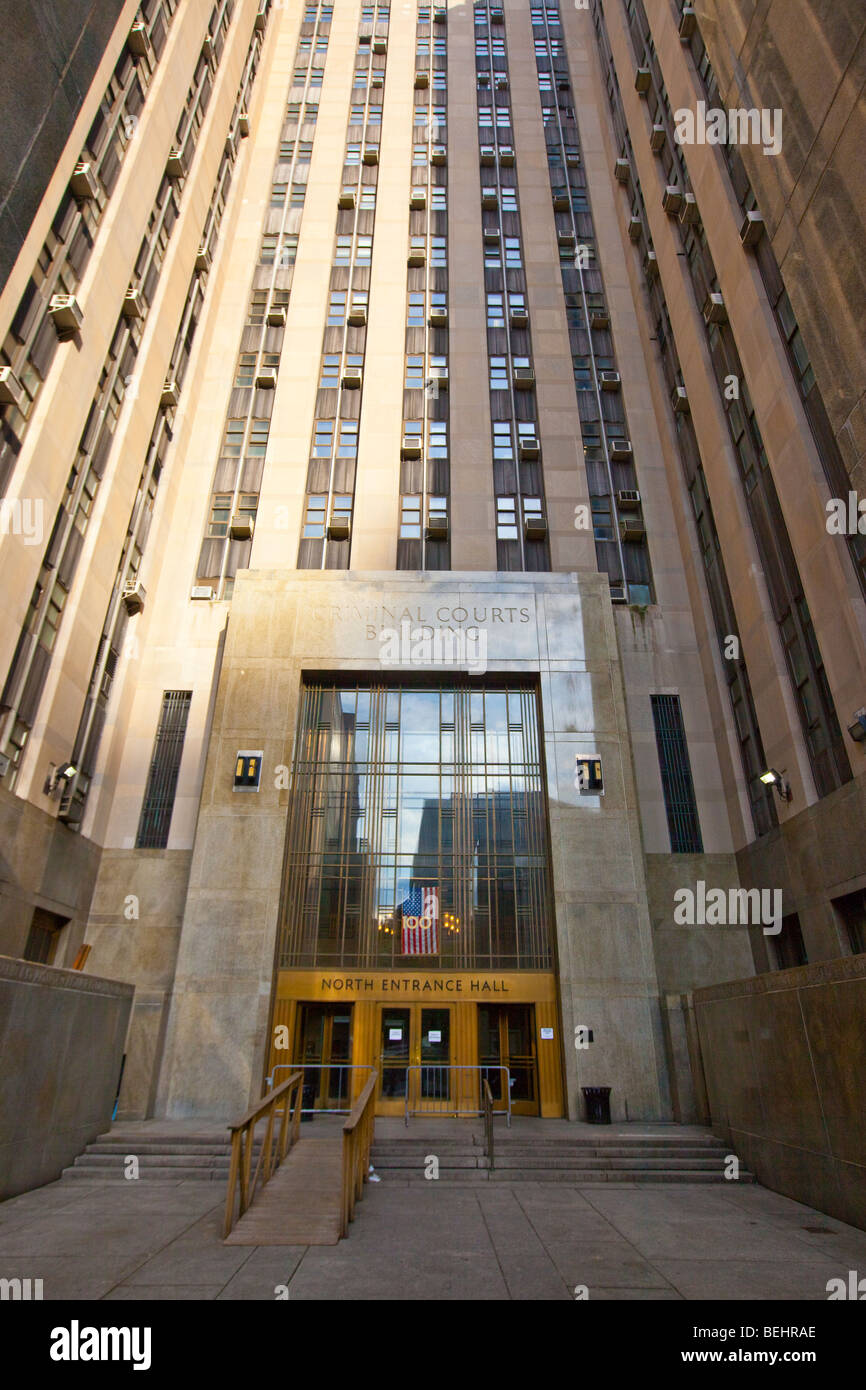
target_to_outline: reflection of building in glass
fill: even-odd
[[[290,819],[286,906],[280,945],[283,965],[385,966],[406,963],[400,952],[400,904],[413,884],[438,886],[441,917],[439,964],[455,967],[549,969],[551,962],[546,813],[539,758],[536,701],[533,689],[483,690],[466,684],[446,689],[405,690],[305,687]]]

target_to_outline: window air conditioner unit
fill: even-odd
[[[420,70],[415,73],[414,85],[416,89],[423,89],[429,87],[429,73],[424,70]]]
[[[642,521],[634,518],[620,519],[619,524],[620,537],[623,542],[635,542],[644,539],[645,535],[645,528]]]
[[[383,88],[384,84],[384,73],[373,71],[370,77],[370,84],[372,88]]]
[[[211,267],[211,254],[206,244],[202,243],[199,248],[196,257],[195,268],[198,273],[206,273],[210,271]]]
[[[440,541],[448,539],[449,529],[448,517],[443,513],[428,514],[426,526],[426,538],[429,540],[436,540]]]
[[[379,54],[385,54],[387,51],[387,38],[380,36],[378,36],[373,38],[372,48],[373,52]]]
[[[212,586],[204,585],[194,585],[191,590],[190,596],[191,600],[213,600],[215,596],[215,591]]]
[[[448,326],[448,309],[444,306],[432,306],[428,318],[428,322],[430,326],[440,328]]]
[[[131,580],[124,583],[122,593],[122,599],[128,615],[134,615],[143,611],[146,595],[146,591],[139,580]]]
[[[237,151],[235,141],[233,136],[230,132],[226,137],[224,149],[226,157],[231,160],[235,159]]]
[[[355,209],[357,201],[357,190],[354,188],[344,188],[339,196],[338,205],[340,209],[348,210]]]
[[[679,385],[674,388],[671,397],[672,406],[675,413],[680,414],[689,414],[690,408],[687,390],[684,386]]]
[[[617,506],[619,510],[626,511],[631,511],[636,510],[640,507],[641,499],[640,491],[633,489],[622,489],[617,491],[616,496]]]
[[[514,148],[509,145],[501,145],[499,148],[500,163],[504,166],[510,167],[514,165],[515,161],[515,157]]]
[[[570,249],[574,249],[575,245],[575,237],[573,233],[568,231],[559,231],[557,237],[558,245],[563,248]]]
[[[127,41],[127,45],[131,53],[137,56],[149,56],[152,52],[152,48],[146,25],[143,21],[138,21],[132,25]]]
[[[697,22],[696,13],[695,9],[690,5],[684,5],[680,18],[678,28],[680,39],[685,40],[691,38],[695,31]]]
[[[327,529],[328,539],[334,541],[348,541],[350,533],[350,519],[348,515],[342,514],[332,516]]]
[[[286,321],[286,311],[284,306],[273,306],[268,310],[267,317],[267,325],[275,327],[285,327]]]
[[[248,137],[250,133],[250,119],[249,114],[245,111],[241,111],[238,116],[237,127],[239,133],[242,138]]]
[[[607,329],[610,323],[609,314],[605,307],[597,307],[590,310],[590,328],[598,330]]]
[[[432,11],[433,23],[447,23],[447,8],[443,6],[435,6]]]
[[[161,407],[166,408],[176,407],[179,403],[180,391],[176,380],[172,378],[166,378],[164,382],[161,394],[160,403]]]
[[[490,20],[491,24],[503,24],[504,22],[503,8],[490,8]]]
[[[447,162],[447,154],[445,145],[435,145],[431,147],[430,160],[431,164],[436,165],[445,165]]]
[[[599,374],[599,380],[602,391],[615,392],[620,391],[621,385],[621,378],[619,372],[610,370],[602,370]]]
[[[529,515],[524,517],[524,536],[527,541],[542,541],[546,538],[548,531],[547,522],[545,518],[539,515]]]
[[[125,317],[129,319],[142,319],[144,310],[143,302],[140,289],[131,286],[127,291],[123,301],[122,310]]]
[[[498,247],[500,243],[500,233],[498,228],[485,228],[483,231],[483,242],[486,247]]]
[[[255,380],[255,385],[256,389],[272,390],[276,388],[277,382],[277,371],[272,368],[260,370],[256,375]]]
[[[0,371],[0,403],[14,405],[18,410],[23,410],[26,397],[20,383],[9,366],[1,366]]]
[[[631,240],[636,243],[640,238],[643,229],[641,218],[633,214],[630,219],[628,225],[628,233]]]
[[[426,251],[424,247],[411,247],[408,254],[407,263],[408,267],[423,267],[426,263]]]
[[[683,198],[681,190],[675,186],[667,186],[662,200],[663,209],[670,216],[678,215],[682,206]]]
[[[581,157],[579,152],[575,150],[566,152],[566,166],[571,167],[579,167],[581,163]]]
[[[482,189],[481,202],[482,209],[490,210],[494,210],[498,208],[498,196],[496,188],[486,188]]]
[[[712,292],[708,295],[703,308],[703,316],[706,324],[725,324],[728,319],[723,297],[720,293]]]
[[[377,165],[379,161],[379,145],[368,145],[364,147],[363,156],[363,161],[365,165]]]
[[[343,371],[341,380],[343,388],[350,389],[358,389],[361,387],[363,374],[362,368],[357,366],[347,366]]]
[[[660,123],[653,124],[650,139],[650,144],[653,152],[658,153],[664,149],[666,142],[666,130],[664,124]]]
[[[633,456],[633,450],[630,440],[622,439],[612,439],[609,444],[609,448],[610,458],[614,461],[629,461]]]
[[[170,151],[166,167],[166,174],[169,179],[176,180],[185,177],[187,171],[185,158],[182,150],[177,147],[173,147]]]
[[[626,604],[627,597],[624,583],[620,582],[612,582],[609,589],[611,602],[613,603]]]
[[[445,391],[448,389],[449,377],[448,367],[434,367],[430,369],[430,381],[436,383],[440,391]]]
[[[518,390],[534,390],[536,383],[536,379],[534,369],[527,367],[514,367],[513,372],[514,387]]]
[[[555,211],[568,211],[570,208],[570,200],[568,191],[553,193],[553,207]]]
[[[748,211],[740,230],[740,239],[743,246],[755,246],[761,239],[764,232],[764,221],[761,213],[754,211]]]
[[[481,72],[477,74],[477,83],[479,88],[487,88],[490,86],[491,76],[489,72]]]
[[[422,455],[422,442],[420,436],[408,435],[404,435],[402,440],[401,451],[401,459],[419,459]]]
[[[651,84],[651,73],[650,68],[640,67],[636,70],[634,82],[634,88],[639,94],[644,95],[649,92]]]
[[[73,332],[80,329],[83,319],[83,312],[75,296],[66,294],[54,294],[49,303],[49,313],[57,329],[62,332]]]
[[[528,435],[521,435],[518,440],[518,447],[519,457],[523,460],[530,460],[539,458],[540,454],[540,442],[536,436]]]
[[[495,147],[491,145],[482,145],[480,148],[480,162],[482,166],[491,166],[495,164],[495,156],[496,154]]]
[[[570,79],[566,76],[559,76],[556,85],[558,91],[565,92],[570,91]]]
[[[352,326],[365,326],[367,322],[367,308],[365,304],[361,303],[352,303],[349,308],[347,316],[348,324]]]
[[[254,24],[255,31],[261,33],[265,31],[267,23],[267,9],[263,6],[256,16]]]
[[[426,189],[418,187],[411,190],[410,197],[410,210],[424,210],[426,207]]]
[[[657,256],[654,250],[648,251],[644,261],[644,270],[647,281],[651,283],[655,281],[658,277],[659,273]]]
[[[690,226],[696,224],[699,219],[699,213],[695,196],[689,192],[682,195],[682,204],[680,210],[679,216],[681,224],[685,226]]]
[[[215,66],[216,60],[215,48],[213,39],[210,35],[206,35],[202,47],[202,55],[211,67]]]
[[[509,311],[509,315],[510,327],[514,329],[525,329],[528,325],[528,311],[523,307],[512,307]]]
[[[630,176],[630,168],[629,161],[624,158],[619,158],[615,161],[613,173],[615,178],[620,184],[626,185]]]
[[[509,84],[507,75],[497,75],[495,83],[496,89],[502,91],[508,89]]]
[[[245,541],[251,541],[254,533],[254,519],[249,513],[236,513],[232,515],[229,527],[229,535],[232,540]]]
[[[80,161],[75,166],[70,181],[70,190],[76,198],[82,201],[95,199],[98,194],[98,182],[90,162]]]

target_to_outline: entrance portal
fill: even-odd
[[[478,1005],[479,1064],[485,1069],[482,1074],[490,1083],[495,1109],[505,1109],[504,1083],[506,1074],[498,1068],[508,1068],[512,1112],[518,1114],[539,1115],[534,1010],[533,1005],[485,1005]]]
[[[417,1005],[394,1007],[383,1005],[381,1011],[379,1062],[380,1082],[378,1113],[403,1114],[408,1099],[410,1112],[422,1110],[432,1113],[447,1111],[451,1102],[452,1074],[448,1069],[451,1062],[451,1009],[447,1007],[428,1007]]]
[[[305,1109],[312,1105],[316,1109],[347,1109],[351,1090],[349,1065],[351,1061],[351,1005],[301,1004],[297,1037],[296,1063],[304,1067]]]

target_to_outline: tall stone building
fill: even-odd
[[[124,5],[0,296],[3,643],[0,649],[0,951],[134,984],[120,1114],[223,1117],[245,1108],[277,1066],[316,1065],[318,1103],[335,1103],[375,1065],[382,1113],[470,1104],[480,1063],[523,1113],[578,1116],[582,1086],[611,1086],[614,1118],[661,1119],[694,1114],[692,989],[865,950],[866,538],[857,528],[863,445],[862,187],[864,22],[856,4],[678,4],[670,0],[431,5],[202,0],[133,0]],[[820,60],[788,18],[795,7],[820,46]]]

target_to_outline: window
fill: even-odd
[[[412,163],[414,167],[427,166],[427,148],[426,144],[417,144],[413,146],[413,156]]]
[[[327,509],[327,497],[323,495],[308,496],[303,531],[303,539],[324,539],[325,529]]]
[[[331,458],[333,446],[334,426],[334,420],[318,420],[315,425],[312,453],[313,458]]]
[[[443,268],[447,265],[446,240],[445,236],[432,236],[430,239],[430,261],[431,267],[438,268]]]
[[[516,497],[500,497],[496,499],[497,519],[497,539],[506,540],[518,540]]]
[[[264,456],[266,452],[269,433],[270,422],[266,419],[253,419],[251,423],[249,440],[246,451],[247,456]]]
[[[346,291],[334,291],[330,292],[327,326],[342,326],[345,322],[346,298]]]
[[[514,187],[502,187],[500,192],[501,194],[501,204],[503,212],[517,212],[517,189]]]
[[[341,358],[340,354],[328,354],[323,357],[319,385],[320,389],[335,389],[339,386]]]
[[[287,188],[288,186],[286,182],[274,182],[272,186],[270,203],[272,207],[277,207],[284,206],[286,200]]]
[[[356,240],[355,263],[358,266],[370,265],[371,261],[372,247],[372,236],[366,235],[359,235]]]
[[[359,143],[349,143],[346,148],[345,165],[356,165],[360,164],[361,156],[361,147]]]
[[[487,324],[488,328],[505,327],[504,310],[503,305],[504,297],[502,293],[487,293]]]
[[[241,453],[246,423],[244,419],[228,419],[221,453],[221,457],[239,457]]]
[[[256,362],[256,354],[252,353],[240,354],[235,380],[235,387],[252,387],[255,374]]]
[[[207,532],[208,537],[215,538],[225,537],[228,533],[228,525],[230,520],[233,497],[233,493],[215,493],[213,497]]]
[[[520,244],[519,238],[513,237],[505,237],[504,239],[506,268],[522,268]]]
[[[191,691],[165,691],[152,753],[149,772],[136,839],[136,848],[163,848],[167,846],[184,741],[192,695]]]
[[[503,356],[490,356],[490,390],[508,390],[507,358]]]
[[[424,383],[424,355],[409,355],[406,360],[406,372],[404,385],[406,389],[423,389]]]
[[[703,853],[703,848],[686,739],[679,697],[675,695],[652,695],[651,704],[672,853]]]
[[[306,184],[302,183],[293,183],[291,191],[290,205],[294,207],[299,206],[303,206],[305,200]]]
[[[411,292],[408,297],[409,301],[408,305],[407,324],[408,327],[424,327],[425,319],[425,296],[423,292]]]
[[[362,210],[374,210],[376,205],[376,187],[373,185],[361,185],[360,192],[359,208]]]
[[[431,205],[431,211],[446,211],[446,187],[443,185],[433,185],[430,191]]]
[[[311,159],[312,151],[312,141],[299,141],[297,151],[297,164],[309,164]]]
[[[428,458],[447,458],[448,454],[447,421],[441,420],[429,420],[428,425]]]
[[[341,420],[340,423],[336,454],[337,458],[355,457],[357,453],[358,420]],[[359,357],[358,362],[363,361]]]
[[[510,460],[514,457],[511,422],[507,421],[494,421],[493,426],[493,453],[494,459],[503,459]]]
[[[401,504],[400,539],[421,539],[421,521],[422,499],[420,495],[411,495],[402,497]]]

